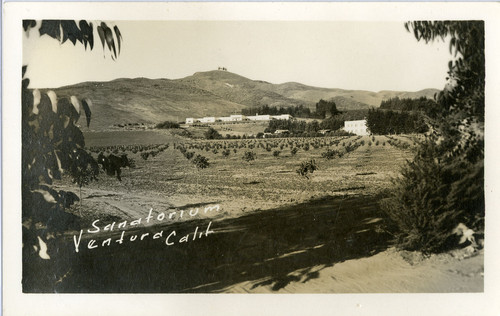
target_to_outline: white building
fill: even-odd
[[[370,135],[366,124],[368,122],[365,120],[357,120],[355,121],[345,121],[344,124],[344,129],[346,132],[350,132],[354,134],[362,136],[366,135]]]
[[[256,121],[269,121],[273,119],[282,120],[289,120],[293,118],[290,114],[285,114],[273,116],[269,115],[258,115],[253,116],[237,115],[231,115],[228,117],[214,117],[192,118],[186,118],[186,124],[191,124],[199,122],[202,123],[228,122],[233,122]]]
[[[232,121],[243,121],[245,118],[245,116],[243,115],[230,115],[231,122]]]
[[[247,119],[253,121],[268,121],[272,118],[271,117],[270,115],[258,115],[258,114],[254,116],[248,116]]]
[[[271,116],[272,119],[283,120],[289,120],[293,117],[289,114],[280,114],[282,115]]]
[[[199,122],[204,123],[215,123],[215,117],[204,117],[200,119],[198,119]]]
[[[279,129],[275,131],[275,134],[285,134],[289,133],[289,130],[281,130]]]

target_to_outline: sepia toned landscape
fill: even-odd
[[[23,80],[23,292],[28,293],[467,293],[484,291],[484,86],[471,88],[461,81],[460,58],[455,69],[459,89],[448,83],[443,91],[435,88],[408,91],[325,88],[294,82],[274,84],[263,78],[253,80],[220,66],[177,79],[120,78],[108,81],[88,81],[55,88],[30,88],[27,74]],[[42,22],[41,35],[58,36],[87,45],[86,21]],[[484,32],[482,23],[464,21],[436,26],[418,23],[401,25],[427,37],[426,29],[439,38],[443,29],[468,35]],[[112,36],[102,37],[103,50],[118,60],[122,38],[119,29],[103,23],[97,29]],[[25,33],[41,22],[28,20],[23,23]],[[76,33],[63,33],[68,28]]]

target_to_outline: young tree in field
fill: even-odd
[[[70,167],[70,172],[73,177],[73,182],[79,186],[79,189],[80,207],[83,199],[81,190],[84,185],[88,185],[92,181],[96,181],[99,173],[99,167],[97,163],[91,155],[84,150],[79,150],[76,155],[74,162]],[[80,210],[80,217],[81,215],[81,208]]]
[[[208,139],[221,139],[222,137],[222,135],[214,129],[213,128],[209,128],[204,134],[205,138]]]
[[[307,179],[309,179],[309,174],[312,174],[316,169],[317,171],[317,166],[315,160],[311,160],[303,162],[302,162],[298,169],[296,171],[299,175],[306,178]]]
[[[255,160],[256,154],[254,152],[250,151],[245,151],[244,155],[243,155],[242,159],[250,163],[251,161]]]
[[[454,56],[448,65],[448,83],[436,98],[438,106],[435,116],[426,119],[430,128],[425,140],[421,142],[413,160],[404,166],[401,179],[396,180],[396,186],[385,208],[397,229],[398,243],[401,248],[429,252],[439,252],[457,245],[451,232],[460,222],[478,231],[484,230],[484,93],[485,71],[484,44],[484,21],[417,21],[405,23],[406,30],[413,32],[417,40],[428,42],[438,39],[450,38],[450,53]]]
[[[208,168],[210,164],[209,164],[208,160],[205,156],[199,155],[197,155],[192,161],[195,166],[196,166],[198,170]]]
[[[192,159],[192,163],[196,166],[198,173],[197,177],[196,178],[196,184],[197,192],[199,195],[200,189],[199,182],[201,175],[200,171],[209,167],[210,164],[208,160],[209,159],[204,156],[200,155],[196,155],[196,157]]]
[[[80,187],[95,179],[97,162],[84,150],[85,144],[83,134],[76,124],[83,113],[88,127],[91,120],[90,100],[74,98],[57,100],[55,93],[42,93],[29,89],[29,79],[24,77],[27,66],[23,66],[23,73],[21,103],[22,153],[22,213],[23,235],[23,288],[36,284],[41,287],[47,287],[55,283],[55,273],[43,274],[35,272],[40,259],[49,260],[54,250],[52,246],[55,239],[48,240],[48,236],[59,236],[68,228],[63,220],[53,220],[72,217],[63,210],[74,202],[67,199],[71,192],[56,191],[51,187],[54,179],[60,179],[62,172],[68,172]],[[23,29],[28,34],[33,27],[39,26],[39,36],[48,36],[62,43],[69,41],[74,45],[78,42],[91,49],[94,47],[94,24],[86,21],[45,20],[38,22],[31,20],[23,20]],[[121,48],[121,35],[117,27],[111,28],[103,22],[96,27],[103,49],[109,49],[113,60],[117,57]]]

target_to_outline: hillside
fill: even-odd
[[[423,96],[431,99],[440,90],[434,89],[426,89],[415,92],[393,91],[386,91],[374,92],[362,90],[352,90],[334,89],[313,87],[293,82],[276,85],[275,91],[287,97],[315,104],[319,99],[332,100],[336,102],[339,109],[344,110],[359,109],[380,106],[381,101],[396,97],[403,98],[418,98]]]
[[[54,89],[59,97],[75,95],[81,98],[87,97],[92,100],[93,121],[90,129],[101,130],[117,124],[138,123],[157,123],[167,120],[184,121],[186,117],[221,116],[240,113],[243,108],[266,105],[278,107],[303,105],[314,109],[315,103],[322,99],[335,101],[341,110],[365,109],[371,107],[379,107],[382,100],[397,96],[401,98],[417,98],[423,96],[432,98],[437,89],[428,89],[416,92],[381,91],[377,92],[321,88],[309,86],[294,82],[279,84],[274,84],[264,81],[252,80],[236,74],[225,71],[202,72],[180,79],[148,79],[144,78],[118,79],[107,82],[87,82]]]
[[[92,101],[93,120],[90,128],[97,130],[109,127],[114,124],[139,123],[158,123],[166,120],[183,121],[189,116],[200,117],[211,115],[221,116],[230,113],[239,113],[244,106],[224,99],[209,92],[195,87],[186,85],[179,81],[164,79],[158,79],[154,80],[141,78],[133,79],[119,79],[108,82],[89,82],[61,88],[54,90],[59,97],[75,95],[80,98],[89,97]]]
[[[179,82],[208,91],[225,99],[230,101],[248,106],[261,106],[266,105],[279,107],[286,106],[307,105],[301,100],[297,100],[293,98],[289,98],[271,89],[275,85],[261,81],[256,81],[225,71],[210,71],[208,72],[198,72],[193,75],[179,80]]]

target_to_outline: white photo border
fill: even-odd
[[[500,203],[496,180],[500,178],[499,168],[495,158],[500,154],[498,143],[499,129],[495,124],[500,117],[499,103],[500,98],[500,45],[498,41],[500,28],[500,3],[466,3],[462,2],[424,3],[366,2],[362,3],[294,2],[174,2],[170,3],[108,2],[71,3],[67,2],[3,2],[4,15],[3,28],[2,164],[3,174],[2,198],[3,282],[3,315],[19,315],[234,315],[478,315],[500,315],[500,259],[499,250],[500,230],[496,229],[496,223],[500,223],[498,208]],[[22,52],[22,19],[78,19],[82,18],[107,21],[138,20],[304,21],[368,21],[451,20],[485,20],[486,41],[486,128],[485,158],[486,230],[484,293],[468,294],[316,294],[304,295],[192,294],[85,294],[81,295],[65,294],[23,294],[21,287],[21,170],[21,113],[20,109]]]

